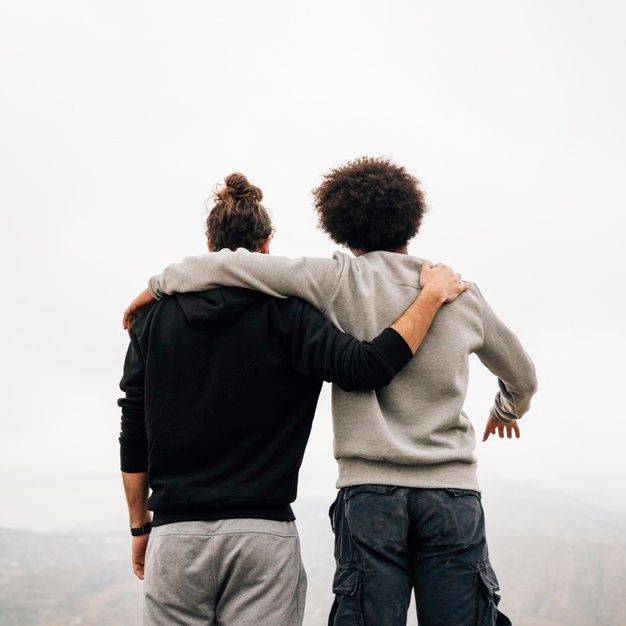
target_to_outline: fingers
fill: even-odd
[[[136,577],[143,581],[144,578],[144,563],[143,561],[139,561],[133,560],[132,563],[133,571]]]
[[[484,433],[482,441],[486,441],[491,434],[495,434],[495,432],[497,424],[493,419],[489,418]]]
[[[520,430],[516,420],[507,424],[499,423],[494,418],[490,417],[488,420],[483,436],[482,441],[487,441],[490,435],[495,435],[497,431],[499,438],[505,438],[505,431],[506,433],[506,438],[511,439],[514,437],[520,439]]]
[[[518,425],[516,421],[510,423],[505,425],[506,428],[507,438],[512,439],[514,435],[515,437],[516,438],[520,438],[520,430]]]
[[[137,296],[131,303],[124,313],[123,318],[123,328],[127,331],[139,312],[143,308],[148,306],[156,301],[147,288]]]
[[[459,272],[455,273],[456,280],[458,281],[460,294],[461,293],[467,290],[470,286],[471,285],[467,282],[462,280],[462,276]]]
[[[468,285],[462,281],[460,273],[456,273],[452,268],[442,263],[438,263],[430,268],[423,266],[420,275],[420,287],[427,288],[439,296],[443,298],[443,302],[447,303],[451,302],[468,289]]]
[[[136,314],[138,307],[134,301],[125,311],[123,317],[123,326],[124,330],[128,330],[136,316]]]

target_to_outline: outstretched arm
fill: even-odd
[[[503,438],[506,430],[507,437],[520,436],[517,421],[529,410],[531,399],[537,389],[537,380],[534,366],[530,358],[515,335],[496,315],[478,289],[483,309],[483,327],[484,337],[482,346],[476,353],[485,366],[498,377],[499,390],[495,397],[483,438],[483,441],[496,432]]]
[[[200,291],[222,286],[232,286],[253,289],[276,297],[297,296],[308,302],[320,311],[325,312],[338,284],[344,267],[345,257],[339,254],[330,259],[306,257],[296,259],[253,252],[241,248],[233,252],[228,249],[185,258],[182,262],[169,265],[162,273],[151,278],[147,289],[138,296],[124,313],[124,327],[127,328],[139,309],[166,294]]]
[[[276,297],[297,296],[307,301],[320,310],[324,311],[338,283],[343,267],[343,260],[340,255],[330,259],[324,258],[305,257],[294,259],[249,251],[243,248],[233,251],[226,249],[197,256],[186,257],[182,262],[169,265],[162,273],[149,279],[148,289],[156,299],[165,294],[199,291],[221,286],[231,286],[255,289]]]

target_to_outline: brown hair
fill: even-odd
[[[244,175],[238,172],[229,175],[224,180],[224,184],[214,189],[214,206],[210,209],[206,222],[206,235],[211,248],[216,251],[226,248],[233,250],[242,247],[254,252],[259,250],[265,241],[273,232],[271,220],[267,211],[260,203],[263,197],[263,193],[259,187],[252,185]]]
[[[390,251],[405,245],[418,232],[423,216],[427,209],[420,182],[404,168],[385,158],[361,157],[332,170],[324,176],[322,182],[313,192],[315,208],[318,214],[320,227],[337,243],[356,249],[367,251],[379,250]]]

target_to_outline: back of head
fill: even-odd
[[[361,157],[334,169],[324,176],[321,184],[313,192],[316,210],[319,216],[320,227],[338,244],[345,245],[353,250],[368,251],[381,250],[392,251],[402,247],[418,232],[426,206],[419,181],[402,167],[385,158]]]
[[[242,173],[232,173],[224,179],[224,184],[218,187],[214,193],[214,206],[210,210],[206,222],[206,234],[210,249],[216,251],[226,248],[233,250],[242,247],[254,252],[259,250],[265,241],[272,235],[273,231],[271,220],[267,211],[260,203],[263,197],[263,193],[259,187],[252,185]]]

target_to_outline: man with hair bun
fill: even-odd
[[[413,357],[440,308],[468,288],[449,267],[424,267],[417,290],[399,316],[389,312],[386,322],[370,341],[359,341],[340,331],[316,309],[298,297],[280,298],[236,286],[163,297],[133,321],[122,381],[120,459],[133,539],[131,557],[135,574],[144,580],[144,626],[189,626],[232,625],[301,626],[304,613],[306,582],[291,504],[296,497],[298,475],[323,380],[331,381],[345,391],[382,390]],[[241,251],[267,258],[273,229],[269,214],[261,204],[263,193],[240,173],[234,173],[217,190],[205,225],[209,251]]]
[[[518,421],[529,409],[537,384],[533,363],[517,338],[497,316],[474,283],[439,313],[411,363],[385,389],[351,393],[334,384],[332,399],[335,456],[338,463],[338,495],[329,512],[335,537],[336,570],[333,583],[335,598],[329,621],[331,625],[399,626],[405,625],[412,589],[415,593],[419,626],[480,626],[512,623],[499,610],[498,581],[490,563],[476,467],[474,426],[463,410],[469,376],[468,357],[474,353],[497,378],[497,392],[486,422],[483,441],[496,432],[502,437],[520,437]],[[125,323],[143,306],[166,295],[226,286],[256,289],[272,296],[297,296],[311,303],[340,328],[362,339],[374,338],[391,318],[397,317],[422,290],[422,281],[432,264],[408,254],[408,243],[418,232],[426,207],[419,181],[404,168],[387,159],[362,157],[330,171],[313,194],[321,228],[337,243],[351,249],[353,256],[338,252],[330,259],[310,258],[291,259],[257,254],[239,248],[187,258],[150,279],[148,288],[126,309]]]

